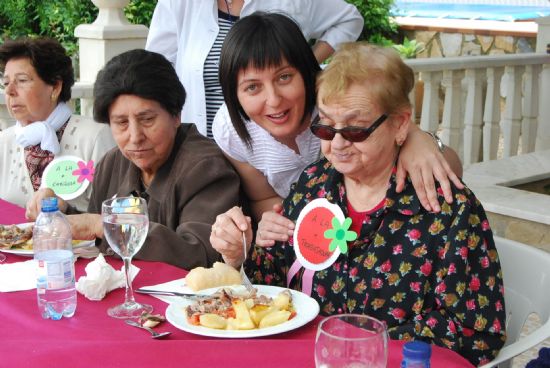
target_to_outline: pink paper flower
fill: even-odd
[[[77,182],[82,183],[85,179],[92,183],[95,170],[94,166],[94,162],[95,161],[91,160],[86,163],[83,161],[78,161],[77,164],[79,168],[79,169],[74,170],[72,173],[73,176],[78,176]]]

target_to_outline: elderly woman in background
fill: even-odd
[[[88,213],[69,216],[73,232],[73,239],[101,239],[100,248],[104,252],[109,245],[103,235],[103,226],[100,214],[102,202],[114,196],[138,195],[147,199],[150,225],[148,236],[136,258],[165,262],[188,269],[200,266],[209,266],[219,259],[219,255],[211,246],[209,240],[211,226],[217,214],[239,204],[239,177],[215,143],[200,134],[194,124],[181,124],[180,113],[186,97],[185,91],[172,66],[162,55],[144,50],[132,50],[115,57],[99,72],[94,88],[94,119],[109,124],[117,147],[106,154],[97,169]],[[52,195],[46,189],[40,197]],[[34,202],[40,202],[37,195]]]
[[[319,119],[311,125],[312,132],[321,139],[323,158],[306,168],[284,202],[284,215],[295,222],[306,204],[317,198],[324,198],[340,207],[346,216],[352,220],[350,229],[358,235],[328,268],[314,273],[312,279],[313,296],[320,304],[322,314],[355,313],[366,314],[385,321],[391,338],[407,340],[414,339],[424,340],[456,351],[476,365],[493,359],[505,342],[505,316],[501,270],[490,227],[481,204],[468,188],[458,189],[451,182],[454,199],[452,203],[446,203],[440,194],[441,212],[429,212],[420,205],[418,197],[409,182],[402,193],[397,193],[395,171],[396,163],[410,123],[411,107],[408,96],[414,84],[413,72],[393,50],[358,43],[343,45],[318,79],[318,97]],[[255,247],[246,266],[247,273],[257,282],[283,286],[290,280],[290,287],[298,289],[305,278],[303,269],[288,281],[288,271],[297,259],[291,242],[277,242],[272,248]]]
[[[56,157],[66,155],[74,155],[86,161],[92,160],[96,163],[110,149],[115,145],[108,127],[81,117],[75,117],[66,102],[71,99],[71,88],[74,83],[72,63],[64,48],[55,39],[45,38],[30,39],[25,38],[6,42],[0,46],[0,89],[4,90],[7,108],[11,116],[16,119],[16,125],[0,132],[0,198],[23,206],[41,186],[43,172],[48,164]],[[87,207],[91,189],[70,203],[85,211]]]

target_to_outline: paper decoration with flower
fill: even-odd
[[[304,268],[316,271],[328,268],[338,257],[340,253],[347,253],[347,242],[357,239],[357,233],[348,230],[351,224],[351,219],[345,217],[340,207],[323,198],[312,200],[303,208],[299,216],[297,221],[293,239],[293,244],[297,259]]]
[[[42,178],[41,188],[51,188],[55,194],[65,200],[75,199],[85,192],[93,178],[95,171],[93,160],[86,161],[79,157],[67,155],[68,156],[60,156],[51,161],[49,165],[45,168]]]
[[[95,161],[91,160],[87,162],[87,163],[83,161],[77,161],[78,169],[73,171],[72,174],[77,177],[77,183],[81,183],[85,180],[91,182],[93,181],[94,173],[95,173],[94,162]]]

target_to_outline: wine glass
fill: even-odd
[[[342,314],[328,317],[321,321],[318,327],[315,344],[315,363],[317,368],[339,367],[344,368],[385,368],[387,363],[388,339],[385,323],[366,315],[352,314]]]
[[[154,308],[150,305],[137,303],[134,298],[130,271],[131,259],[141,248],[147,236],[149,223],[146,199],[135,197],[119,197],[106,200],[102,204],[102,216],[105,236],[112,249],[123,259],[126,282],[125,300],[123,304],[112,307],[108,309],[108,315],[112,317],[125,319],[138,317],[144,312],[150,313]]]

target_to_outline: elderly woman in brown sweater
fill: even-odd
[[[211,227],[216,215],[225,211],[239,203],[239,177],[215,143],[204,137],[198,132],[194,124],[181,124],[180,113],[185,100],[185,91],[170,63],[159,54],[143,50],[132,50],[113,58],[98,75],[94,88],[94,117],[97,121],[109,124],[115,141],[118,147],[108,152],[99,164],[93,182],[93,191],[87,214],[69,215],[74,239],[96,239],[101,251],[108,251],[108,242],[104,239],[102,220],[100,215],[102,202],[114,196],[138,195],[147,199],[150,227],[146,242],[135,258],[166,262],[188,269],[199,266],[209,266],[220,257],[210,244],[209,239]],[[40,199],[54,194],[47,188],[37,193],[29,210],[35,216],[39,210]],[[68,213],[75,213],[74,209],[62,202],[60,207]]]

